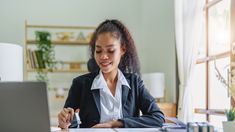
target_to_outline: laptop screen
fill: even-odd
[[[48,107],[47,92],[46,83],[42,82],[0,82],[0,109],[1,107],[0,114],[0,131],[3,132],[9,131],[26,132],[45,132],[50,131],[49,111]]]

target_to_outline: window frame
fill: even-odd
[[[206,116],[206,120],[209,121],[210,121],[210,115],[225,115],[225,110],[219,109],[210,109],[209,106],[209,83],[209,62],[212,61],[219,59],[229,57],[231,61],[235,62],[235,55],[232,55],[231,52],[231,47],[229,51],[227,51],[213,55],[209,55],[209,9],[217,4],[223,0],[213,0],[209,2],[209,0],[205,0],[205,2],[206,2],[204,7],[205,15],[205,51],[205,57],[201,58],[199,58],[196,60],[196,64],[200,64],[205,63],[206,67],[206,74],[205,72],[206,80],[206,85],[205,87],[206,95],[205,109],[199,108],[195,108],[194,111],[195,113],[200,114],[205,114]],[[231,39],[230,37],[231,43],[235,43],[235,0],[231,0],[230,12],[231,34],[230,32]],[[231,102],[230,102],[232,106],[235,106],[235,102],[231,97]]]

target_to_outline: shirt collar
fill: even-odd
[[[132,88],[130,87],[128,82],[127,82],[126,78],[120,70],[118,68],[118,81],[119,81],[121,85],[125,85],[126,86],[130,89]]]
[[[104,77],[101,70],[100,69],[99,73],[95,78],[92,84],[91,90],[98,89],[104,89],[102,88],[107,87],[107,85],[105,81]],[[131,88],[128,83],[125,77],[122,72],[118,69],[118,82],[122,85],[124,85],[127,86],[130,90]]]

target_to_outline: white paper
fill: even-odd
[[[77,128],[77,129],[75,128],[71,129],[71,128],[68,130],[61,130],[56,132],[163,132],[159,129],[161,128]]]
[[[160,128],[114,128],[115,132],[160,132]]]
[[[51,132],[61,131],[60,130],[62,129],[58,127],[53,127],[51,126],[50,128]]]
[[[69,129],[69,132],[115,132],[113,129],[109,128],[80,128],[76,129]]]

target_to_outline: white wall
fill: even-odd
[[[138,33],[140,33],[140,19],[141,15],[140,12],[141,4],[140,0],[118,0],[120,1],[112,0],[19,0],[0,0],[0,15],[1,21],[0,28],[2,32],[0,32],[0,40],[6,42],[12,42],[22,44],[24,43],[24,21],[26,20],[32,24],[45,24],[49,25],[52,24],[63,25],[98,25],[102,21],[108,18],[116,18],[122,20],[131,30],[135,36],[139,37]]]
[[[171,101],[175,102],[176,76],[176,65],[174,32],[174,2],[171,0],[143,0],[142,9],[142,39],[140,47],[140,51],[141,55],[142,69],[143,72],[161,72],[165,73],[166,83],[166,100],[171,102]]]
[[[23,45],[24,43],[24,21],[26,20],[31,24],[44,24],[49,25],[53,24],[60,25],[92,25],[97,26],[102,21],[108,18],[113,18],[120,19],[130,30],[135,40],[141,63],[142,73],[151,72],[164,72],[166,75],[167,98],[165,99],[170,102],[175,102],[175,56],[174,33],[174,11],[173,7],[174,1],[170,0],[0,0],[0,42],[4,42],[17,43]]]

